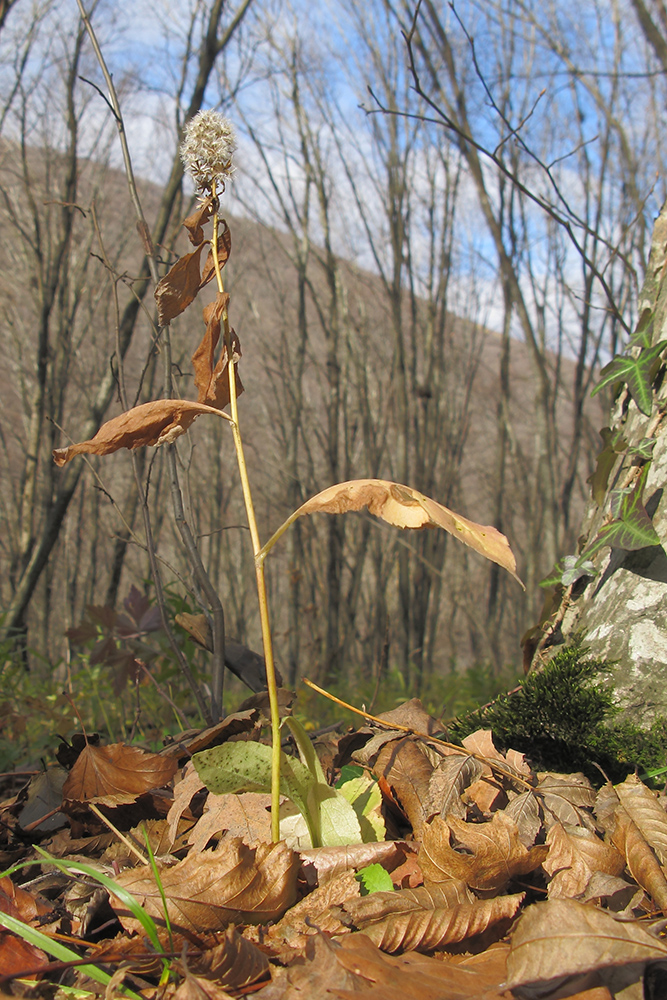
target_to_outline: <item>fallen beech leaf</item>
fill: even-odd
[[[469,892],[464,882],[453,880],[437,885],[392,891],[382,891],[346,900],[336,908],[340,913],[342,922],[347,926],[362,930],[371,924],[379,922],[392,915],[417,911],[452,909],[461,905],[467,905],[475,901],[475,897]]]
[[[164,327],[189,306],[198,294],[201,280],[200,273],[202,251],[205,245],[203,242],[192,252],[184,255],[175,263],[167,274],[157,284],[154,294],[157,306],[159,327]]]
[[[134,449],[140,447],[171,443],[189,428],[198,415],[209,413],[228,419],[220,410],[203,404],[185,400],[163,399],[139,405],[104,423],[92,439],[53,451],[53,459],[58,466],[62,466],[78,455],[84,453],[103,455],[112,453],[122,448]]]
[[[555,823],[548,832],[547,843],[550,848],[548,857],[543,863],[544,870],[552,877],[548,887],[548,898],[569,898],[581,895],[587,887],[593,872],[597,871],[616,876],[620,875],[625,867],[625,859],[613,846],[604,843],[594,834],[585,828],[570,826],[564,827],[559,823]]]
[[[346,929],[339,916],[340,904],[359,897],[360,885],[353,872],[349,870],[312,891],[287,911],[278,923],[269,928],[268,933],[272,948],[279,942],[292,948],[305,946],[307,937],[320,932],[335,934],[345,933]]]
[[[632,917],[632,909],[639,904],[645,895],[644,890],[622,878],[602,873],[593,872],[586,889],[580,900],[582,902],[593,902],[599,905],[604,904],[606,909],[619,914],[625,911]]]
[[[134,802],[139,795],[169,783],[179,768],[175,760],[123,744],[113,744],[103,747],[98,747],[87,744],[77,759],[63,787],[63,802],[68,806],[77,803],[93,802],[113,806]]]
[[[174,928],[200,934],[205,931],[220,930],[232,923],[262,923],[279,918],[296,899],[296,880],[299,864],[298,856],[282,843],[250,847],[237,838],[221,840],[217,849],[199,854],[190,853],[184,860],[170,867],[158,865],[171,923]],[[164,912],[161,896],[150,865],[120,872],[115,880],[131,892],[159,925],[164,925]],[[126,930],[140,930],[140,925],[118,902],[111,900]]]
[[[504,812],[516,822],[519,830],[519,838],[526,848],[532,846],[542,826],[542,817],[538,798],[530,790],[520,794],[510,801]]]
[[[397,527],[416,529],[439,526],[487,558],[503,567],[524,587],[516,573],[516,562],[505,536],[491,526],[484,526],[468,520],[408,486],[377,479],[363,479],[344,482],[330,487],[311,498],[298,508],[278,530],[267,544],[265,550],[269,549],[277,539],[298,517],[319,512],[336,514],[368,508],[370,513]]]
[[[21,887],[14,884],[8,875],[0,879],[0,911],[28,923],[33,922],[39,917],[52,912],[53,906],[43,897],[39,895],[34,895]]]
[[[511,938],[509,955],[507,961],[507,981],[510,988],[530,987],[531,996],[546,995],[568,978],[607,967],[649,962],[667,957],[667,945],[650,934],[641,924],[618,921],[605,912],[572,900],[558,899],[529,906],[521,917]]]
[[[23,829],[30,828],[32,832],[52,832],[67,824],[67,818],[60,810],[63,796],[62,789],[68,775],[67,770],[61,767],[54,767],[40,773],[30,781],[26,803],[18,814],[18,824]]]
[[[406,1000],[411,997],[427,1000],[513,1000],[504,987],[506,949],[492,950],[461,963],[443,961],[416,953],[396,956],[384,954],[362,932],[330,940],[323,935],[314,936],[308,941],[305,959],[298,959],[271,984],[253,996],[260,1000],[355,1000],[359,997],[369,1000]]]
[[[478,730],[470,734],[462,740],[462,744],[471,754],[475,754],[494,761],[506,766],[507,764],[505,757],[498,751],[493,742],[492,731],[488,730]],[[485,770],[486,773],[492,773],[488,765]]]
[[[442,726],[424,708],[420,698],[412,698],[393,709],[382,713],[376,717],[391,724],[408,727],[417,733],[431,736],[442,730]]]
[[[641,782],[637,776],[633,774],[627,777],[623,783],[614,786],[621,803],[648,843],[655,851],[662,865],[667,864],[667,814],[663,808],[657,800],[657,795]]]
[[[507,796],[503,787],[498,781],[484,775],[475,781],[463,792],[463,800],[476,806],[480,813],[485,814],[501,809],[507,804]]]
[[[460,818],[466,818],[466,808],[461,798],[462,793],[484,770],[484,765],[474,757],[460,754],[447,756],[432,773],[429,782],[427,805],[427,818],[434,814],[440,814],[443,818],[450,814]]]
[[[527,850],[519,840],[518,829],[514,821],[500,810],[494,814],[491,822],[478,824],[465,823],[451,816],[447,822],[437,815],[424,829],[419,859],[425,878],[433,882],[440,882],[452,878],[462,879],[472,890],[485,892],[501,890],[512,877],[530,872],[540,866],[547,856],[549,849],[545,844]],[[451,832],[464,848],[471,853],[463,853],[450,846]]]
[[[17,935],[0,929],[0,976],[10,978],[22,973],[29,973],[29,978],[35,978],[40,969],[49,965],[50,959],[43,951],[25,941]],[[8,997],[12,994],[3,994],[3,997]]]
[[[433,766],[412,737],[405,737],[382,746],[373,767],[373,772],[377,778],[384,778],[394,793],[411,824],[416,838],[420,837],[422,828],[427,817],[429,784],[433,770]]]
[[[365,925],[360,929],[383,951],[391,953],[398,951],[429,951],[436,948],[459,943],[482,933],[498,923],[511,920],[516,914],[526,894],[522,893],[456,905],[452,908],[418,909],[392,914],[380,921]]]
[[[391,871],[404,860],[406,845],[401,841],[383,841],[310,849],[300,852],[304,877],[309,885],[322,885],[350,869],[356,870],[378,862]]]
[[[643,837],[640,831],[623,807],[618,806],[615,816],[615,824],[611,836],[612,842],[625,858],[628,869],[635,880],[653,899],[658,908],[667,913],[667,880],[651,848]]]
[[[547,773],[538,773],[538,784],[545,826],[549,827],[557,820],[564,824],[575,825],[584,825],[591,829],[596,828],[593,819],[588,811],[595,803],[596,794],[587,778],[581,773],[566,775]]]
[[[187,965],[198,978],[213,980],[226,987],[241,989],[269,976],[269,963],[267,957],[250,941],[242,937],[234,927],[229,927],[220,943],[206,950],[197,959],[188,959]]]

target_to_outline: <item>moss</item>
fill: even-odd
[[[658,719],[648,731],[629,722],[613,721],[618,711],[614,704],[613,691],[604,675],[611,666],[608,662],[587,657],[587,650],[577,643],[558,651],[544,669],[530,674],[521,682],[517,691],[500,697],[487,706],[462,716],[449,726],[451,733],[460,739],[479,728],[491,728],[496,744],[504,748],[512,747],[525,753],[537,768],[566,772],[581,770],[599,784],[602,777],[596,763],[614,781],[622,780],[628,773],[637,769],[640,773],[664,767],[667,754],[667,719]]]

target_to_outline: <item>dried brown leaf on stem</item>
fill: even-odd
[[[202,243],[192,252],[184,255],[175,263],[167,274],[158,283],[154,292],[158,313],[158,323],[161,328],[168,325],[172,320],[183,312],[195,299],[200,289],[201,283],[201,255],[206,243]]]
[[[174,399],[163,399],[138,405],[104,423],[92,439],[53,451],[53,459],[58,466],[62,466],[78,455],[84,453],[99,455],[111,454],[122,448],[134,449],[140,447],[171,443],[188,429],[199,415],[208,413],[220,416],[220,410],[203,404],[191,401]]]
[[[213,198],[209,195],[200,204],[182,223],[188,234],[188,237],[193,246],[197,247],[201,244],[204,238],[203,227],[210,219],[213,213]]]
[[[173,866],[160,868],[160,876],[166,899],[171,924],[176,929],[196,933],[220,930],[232,923],[262,923],[279,918],[295,901],[299,860],[297,855],[282,842],[249,847],[237,837],[221,840],[217,849],[197,854],[191,852],[184,860]],[[151,866],[142,866],[119,874],[116,881],[131,892],[159,925],[165,923],[161,896]],[[139,923],[116,902],[114,906],[125,928],[129,930],[140,930]]]
[[[541,865],[550,850],[545,844],[527,850],[520,841],[516,823],[503,812],[495,812],[490,823],[468,824],[451,816],[447,822],[437,815],[424,829],[419,858],[424,877],[435,883],[453,878],[462,879],[471,889],[482,892],[496,892],[503,888],[511,878],[531,872]],[[452,833],[469,854],[453,848],[450,842]]]
[[[132,803],[141,795],[153,789],[159,788],[171,781],[178,768],[176,760],[123,744],[114,744],[98,747],[87,744],[77,759],[63,787],[63,799],[66,805],[90,802],[103,805],[114,806]]]
[[[483,526],[467,519],[411,488],[394,482],[376,479],[360,479],[334,485],[311,498],[295,511],[265,546],[264,551],[268,551],[290,524],[300,516],[319,512],[337,514],[368,508],[370,513],[397,527],[415,529],[439,526],[487,558],[503,567],[523,586],[516,573],[516,562],[506,537],[492,526]]]
[[[222,410],[230,402],[227,347],[223,345],[222,352],[216,364],[215,359],[215,351],[220,338],[222,317],[230,299],[228,293],[218,293],[215,300],[204,309],[203,313],[206,329],[203,339],[192,356],[192,361],[194,372],[194,384],[198,391],[198,401]],[[240,342],[234,331],[231,330],[232,350],[236,362],[241,356]],[[237,368],[235,370],[237,397],[243,392],[243,386]]]

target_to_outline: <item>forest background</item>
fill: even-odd
[[[626,344],[647,261],[652,223],[665,196],[663,164],[667,15],[663,3],[580,2],[390,3],[197,0],[191,3],[96,3],[89,11],[118,90],[148,226],[165,269],[186,247],[179,224],[194,202],[177,154],[182,126],[201,107],[217,107],[233,120],[239,139],[236,175],[222,202],[233,242],[226,274],[231,320],[243,346],[241,414],[260,528],[266,537],[306,498],[337,481],[371,476],[402,482],[509,536],[527,592],[441,532],[398,533],[368,516],[299,519],[266,563],[278,663],[289,687],[304,675],[351,696],[426,694],[437,713],[451,714],[502,688],[520,671],[519,638],[541,613],[540,581],[560,557],[573,552],[610,398],[589,398],[601,367]],[[158,338],[149,273],[128,190],[103,79],[75,3],[0,3],[0,336],[4,359],[0,376],[0,594],[6,746],[26,738],[24,701],[38,726],[78,726],[62,688],[123,737],[131,727],[149,735],[156,719],[146,707],[155,696],[144,667],[189,711],[169,646],[136,594],[155,598],[143,517],[148,510],[170,612],[210,610],[173,521],[168,448],[138,452],[139,487],[126,452],[57,469],[51,449],[89,436],[119,409],[119,365],[133,402],[164,395],[164,346]],[[224,610],[227,636],[260,649],[251,553],[228,428],[200,421],[175,447],[188,524]],[[172,371],[178,395],[192,394],[192,320],[189,313],[171,324]],[[201,680],[208,677],[208,656],[178,633]],[[132,631],[117,615],[138,614]]]

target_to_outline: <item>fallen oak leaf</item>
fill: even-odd
[[[318,512],[336,514],[368,508],[370,513],[397,527],[415,529],[439,526],[487,558],[503,567],[524,587],[516,572],[516,562],[506,537],[492,526],[483,526],[461,516],[414,489],[394,482],[376,479],[360,479],[333,485],[305,502],[282,524],[261,550],[257,557],[264,559],[275,543],[293,522],[301,516]]]
[[[539,845],[528,850],[521,844],[517,824],[502,811],[497,811],[489,823],[472,824],[463,822],[452,816],[446,821],[437,816],[425,826],[419,854],[419,862],[425,878],[432,882],[441,882],[454,878],[463,880],[472,890],[480,892],[496,892],[503,888],[512,877],[529,873],[539,867],[547,857],[549,850],[548,845]],[[451,846],[450,837],[452,833],[465,850],[472,852],[465,854]]]
[[[171,924],[174,929],[199,934],[203,932],[220,930],[232,923],[262,923],[279,918],[296,901],[296,883],[299,866],[299,857],[282,842],[275,844],[262,843],[250,848],[238,838],[224,838],[215,850],[208,850],[198,854],[190,853],[183,861],[171,866],[157,864]],[[114,880],[133,894],[158,925],[164,925],[164,908],[161,894],[151,867],[147,865],[121,872]],[[139,930],[140,926],[118,901],[111,901],[126,930]]]
[[[133,449],[144,446],[155,446],[172,442],[187,430],[199,415],[207,413],[215,414],[229,420],[228,416],[218,409],[204,404],[191,401],[174,399],[165,399],[141,404],[124,412],[104,423],[92,439],[53,451],[53,459],[60,468],[78,455],[84,453],[106,455],[123,448]]]
[[[63,804],[70,809],[77,804],[90,802],[112,806],[132,803],[142,794],[166,784],[173,778],[179,766],[175,759],[123,744],[113,744],[102,747],[86,744],[72,768],[63,788]]]

